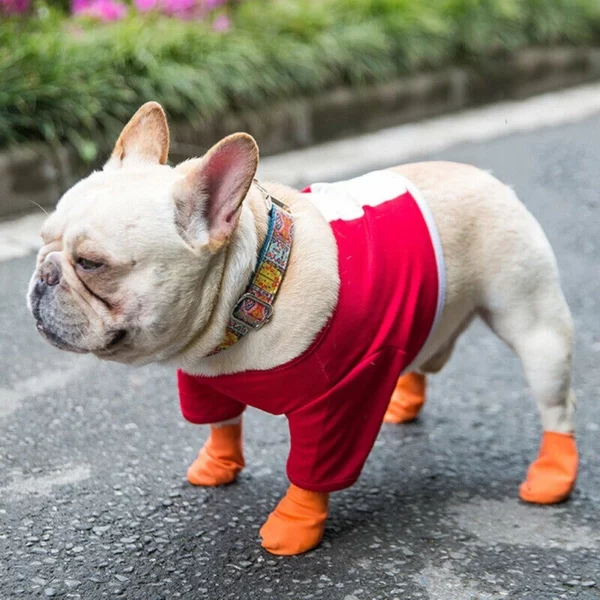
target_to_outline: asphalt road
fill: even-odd
[[[600,299],[600,116],[582,122],[449,149],[436,157],[473,163],[488,169],[513,186],[543,225],[557,253],[567,298],[574,314],[577,333],[574,385],[579,401],[577,420],[582,472],[573,499],[557,507],[534,507],[518,502],[516,489],[537,449],[541,429],[517,359],[479,323],[471,327],[445,371],[432,380],[429,399],[419,422],[405,426],[384,426],[358,485],[333,495],[329,525],[321,548],[301,557],[275,558],[260,549],[257,530],[286,488],[285,467],[288,439],[285,420],[251,411],[246,422],[247,468],[237,483],[223,489],[196,489],[186,483],[185,470],[208,432],[184,422],[179,413],[173,372],[153,366],[136,370],[65,354],[51,348],[37,335],[23,299],[33,260],[31,256],[0,262],[0,599],[42,598],[239,599],[423,600],[600,598]]]

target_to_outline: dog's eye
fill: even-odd
[[[81,257],[79,257],[76,262],[79,267],[86,271],[93,271],[98,269],[103,266],[103,263],[94,261]]]

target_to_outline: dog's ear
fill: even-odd
[[[176,186],[174,193],[176,208],[176,222],[178,229],[184,238],[193,244],[208,242],[212,250],[216,251],[228,242],[238,223],[242,205],[257,170],[259,154],[256,142],[250,135],[243,133],[236,133],[225,138],[214,146],[199,160],[189,161],[181,170],[186,173]]]
[[[117,141],[110,158],[105,166],[105,170],[117,169],[125,166],[155,164],[166,164],[169,150],[169,131],[165,113],[160,104],[153,102],[149,102],[140,107],[124,128]]]

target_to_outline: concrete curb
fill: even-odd
[[[518,99],[600,79],[600,48],[561,48],[526,48],[507,57],[485,59],[476,67],[455,67],[440,72],[419,74],[360,89],[339,88],[315,98],[299,99],[257,111],[226,115],[210,122],[194,125],[177,123],[172,126],[172,160],[176,161],[201,154],[217,140],[234,131],[247,131],[258,140],[263,157],[357,134],[449,113],[465,108],[506,99]],[[71,148],[53,149],[42,143],[0,153],[0,217],[31,210],[35,204],[53,206],[61,193],[90,169]]]

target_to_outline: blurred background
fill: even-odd
[[[0,0],[0,150],[43,141],[36,154],[26,153],[11,171],[38,169],[39,186],[30,178],[27,192],[40,192],[33,200],[45,205],[92,164],[103,159],[123,124],[144,101],[155,100],[163,104],[173,125],[173,160],[202,153],[220,137],[235,130],[247,130],[256,137],[264,155],[413,120],[491,100],[518,97],[594,78],[600,71],[600,59],[591,60],[586,51],[600,40],[600,1],[594,0],[259,0]],[[22,210],[22,202],[12,194],[12,204],[0,210],[0,214]],[[51,186],[51,198],[43,193]]]
[[[600,369],[600,0],[0,0],[0,600],[48,598],[162,600],[503,600],[600,599]],[[421,159],[453,160],[478,165],[510,184],[540,222],[555,250],[576,331],[573,385],[578,399],[577,428],[582,470],[572,500],[560,506],[528,507],[517,501],[517,487],[538,450],[540,422],[519,363],[512,352],[477,323],[461,340],[449,366],[432,380],[420,420],[403,427],[384,425],[360,481],[352,488],[332,495],[331,515],[322,546],[306,555],[286,560],[269,556],[259,547],[257,530],[286,488],[287,422],[249,409],[245,429],[247,467],[232,487],[199,490],[186,483],[185,471],[208,432],[184,421],[179,413],[174,372],[152,365],[136,370],[58,351],[42,341],[23,301],[40,242],[39,227],[64,190],[106,159],[121,128],[141,104],[152,99],[165,106],[172,128],[172,162],[200,154],[228,132],[248,131],[260,142],[262,176],[297,186],[354,176],[369,170]]]

